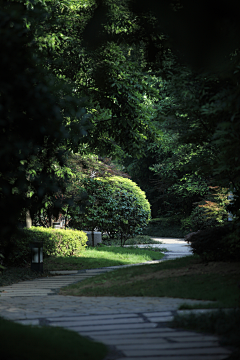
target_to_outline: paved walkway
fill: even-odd
[[[0,288],[0,316],[7,318],[22,324],[60,326],[77,332],[92,339],[102,342],[109,346],[110,352],[105,360],[220,360],[227,359],[231,353],[229,349],[219,346],[218,337],[169,328],[169,323],[175,314],[182,312],[177,310],[180,304],[184,303],[193,304],[199,301],[170,298],[132,297],[125,298],[117,297],[84,297],[62,296],[58,295],[58,291],[61,287],[107,271],[112,271],[115,267],[109,268],[67,272],[67,275],[60,275],[47,278],[41,278]],[[180,252],[176,248],[182,244],[177,242],[175,248],[167,255],[169,259],[175,253],[177,258]],[[186,251],[182,256],[189,252],[189,247]]]
[[[177,258],[189,255],[192,255],[191,247],[190,246],[184,239],[174,238],[154,238],[152,239],[159,242],[159,244],[143,245],[137,245],[138,247],[143,248],[147,248],[151,247],[156,248],[162,248],[167,249],[164,260],[168,260]]]

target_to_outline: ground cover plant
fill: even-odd
[[[94,342],[72,331],[60,328],[28,326],[15,323],[11,321],[0,318],[1,357],[2,360],[33,360],[31,359],[39,360],[43,359],[48,360],[66,360],[70,355],[72,360],[100,360],[104,358],[108,351],[107,347],[100,343]]]
[[[150,236],[146,235],[136,235],[135,237],[131,238],[130,238],[126,241],[125,245],[129,245],[148,244],[161,244],[161,242],[159,241],[153,240]],[[109,236],[105,235],[103,235],[102,240],[103,244],[106,245],[116,245],[120,246],[121,244],[121,243],[120,239],[115,238],[111,239]]]
[[[162,216],[163,217],[158,217],[150,220],[147,227],[143,230],[143,234],[146,234],[153,237],[171,237],[182,238],[190,231],[186,231],[181,228],[181,224],[179,220],[180,219],[173,216],[166,217]]]
[[[240,264],[236,263],[212,262],[207,264],[202,262],[198,256],[188,256],[183,258],[168,261],[157,264],[137,266],[129,268],[121,269],[105,274],[74,284],[62,289],[60,293],[64,295],[87,296],[144,296],[175,297],[185,299],[207,300],[207,307],[233,307],[237,306],[239,299],[239,292],[238,285],[240,277]],[[204,305],[200,305],[197,307],[204,307]],[[211,301],[215,303],[208,303]]]
[[[31,280],[36,278],[43,277],[51,276],[51,274],[47,271],[45,269],[43,273],[33,271],[30,269],[30,265],[28,265],[24,267],[5,267],[0,273],[0,286],[5,286],[20,282],[20,281]]]
[[[239,262],[240,258],[240,245],[239,241],[240,233],[240,228],[238,224],[234,223],[232,224],[228,224],[224,226],[214,227],[198,231],[193,233],[188,239],[193,250],[193,254],[197,254],[205,261],[220,261],[224,260],[233,261]]]
[[[227,346],[233,346],[239,348],[227,359],[238,360],[240,357],[239,341],[240,337],[240,312],[239,308],[237,309],[232,309],[227,311],[220,310],[213,312],[201,314],[176,315],[172,323],[172,327],[182,328],[214,334],[220,336],[220,344]]]
[[[148,249],[142,249],[133,247],[129,247],[125,248],[118,246],[106,246],[102,245],[97,247],[89,247],[83,252],[78,255],[69,257],[64,257],[60,256],[52,257],[47,258],[44,262],[44,268],[49,271],[52,270],[78,270],[85,269],[100,268],[110,266],[124,265],[131,264],[142,263],[148,261],[161,259],[165,255],[159,251],[156,251]]]

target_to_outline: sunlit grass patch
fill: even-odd
[[[165,255],[160,252],[146,249],[142,249],[131,247],[125,248],[113,246],[102,246],[98,247],[93,247],[95,248],[88,247],[85,252],[81,252],[78,256],[64,257],[52,257],[44,259],[44,269],[49,270],[75,270],[97,268],[112,266],[132,264],[141,263],[148,261],[161,259]]]

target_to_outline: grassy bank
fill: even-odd
[[[28,326],[14,323],[10,321],[0,318],[1,358],[1,360],[65,360],[70,357],[73,360],[102,360],[106,355],[108,351],[107,347],[101,343],[95,342],[81,336],[74,331],[66,330],[61,328],[41,327]]]
[[[238,286],[240,274],[240,264],[222,263],[215,263],[203,264],[197,256],[190,256],[183,258],[169,261],[157,264],[145,266],[138,266],[116,270],[112,272],[88,279],[76,284],[71,285],[61,290],[61,294],[65,295],[86,296],[145,296],[174,297],[201,300],[212,301],[216,302],[207,306],[211,307],[233,307],[237,306],[239,299],[239,291]],[[202,304],[198,307],[204,307]]]
[[[211,333],[220,337],[220,344],[224,346],[231,346],[236,348],[232,355],[227,360],[240,360],[240,346],[239,342],[240,336],[240,309],[233,309],[226,312],[221,310],[214,312],[203,314],[176,315],[172,323],[172,327],[177,328],[182,328],[190,330],[198,331],[206,333]]]

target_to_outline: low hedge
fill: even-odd
[[[29,229],[23,229],[11,238],[11,250],[7,258],[7,262],[11,264],[19,265],[30,262],[31,252],[29,245],[32,242],[39,241],[43,242],[43,257],[52,256],[71,256],[76,254],[76,252],[80,252],[85,250],[87,240],[88,240],[86,233],[82,231],[65,229],[58,229],[39,227],[32,227]]]

